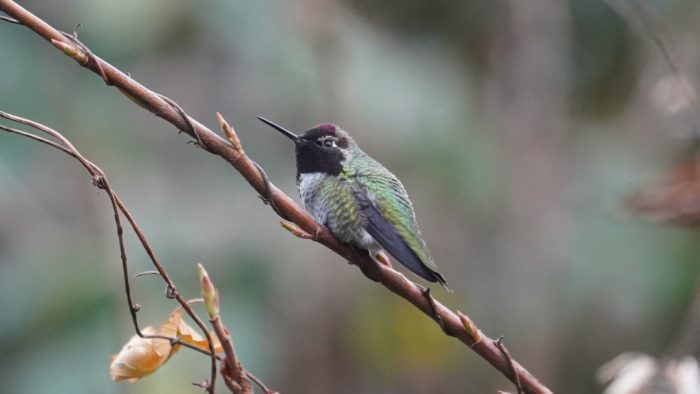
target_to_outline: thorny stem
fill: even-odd
[[[396,275],[394,269],[375,263],[365,252],[341,242],[312,218],[289,197],[268,181],[261,167],[246,155],[209,129],[177,108],[163,96],[147,88],[107,62],[87,51],[82,54],[90,56],[88,61],[79,65],[98,74],[108,85],[112,85],[140,106],[167,121],[196,139],[206,151],[218,155],[231,164],[262,197],[269,202],[279,216],[296,224],[308,234],[318,234],[315,240],[359,267],[363,274],[369,279],[380,283],[389,290],[405,299],[435,321],[442,321],[445,333],[458,339],[472,349],[514,383],[519,379],[525,393],[552,393],[549,389],[540,382],[518,363],[505,357],[494,341],[482,334],[479,341],[474,340],[457,314],[440,303],[425,296],[421,287]],[[86,49],[11,0],[0,0],[0,9],[43,38]]]
[[[18,129],[2,125],[0,125],[0,130],[20,135],[32,139],[50,146],[78,159],[78,155],[65,147],[47,139]],[[165,339],[171,341],[171,345],[179,344],[210,356],[210,353],[198,347],[179,341],[178,339],[160,335],[143,335],[137,322],[132,316],[132,320],[135,324],[135,330],[140,337],[147,338],[156,338]],[[29,122],[28,120],[0,111],[0,117],[19,122],[25,121]],[[161,275],[156,271],[147,271],[135,275],[136,277],[148,274],[152,274]],[[98,169],[94,164],[88,161],[92,167],[87,167],[88,171],[94,176],[96,175],[91,171]],[[131,295],[130,291],[127,291],[129,303],[130,306],[134,305],[133,309],[139,310],[131,300]]]
[[[106,175],[93,163],[86,159],[71,145],[72,150],[64,146],[40,136],[0,124],[0,130],[20,135],[32,139],[50,146],[63,152],[79,160],[83,165],[88,164],[85,168],[94,177],[101,173],[100,178],[94,178],[106,182]],[[201,348],[182,341],[178,338],[155,334],[146,335],[142,333],[135,314],[132,314],[132,321],[135,327],[135,330],[140,337],[150,339],[161,339],[168,340],[172,346],[179,345],[193,350],[203,354],[209,357],[215,357],[217,361],[223,358]],[[69,141],[56,131],[36,122],[0,111],[0,117],[13,121],[31,126],[39,130],[46,132],[62,141]],[[231,340],[230,335],[227,334],[225,328],[219,319],[215,326],[217,335],[223,344]],[[275,393],[266,386],[261,380],[251,373],[241,368],[246,377],[254,382],[266,393]],[[114,192],[110,189],[116,200],[121,211],[129,212],[123,203]],[[146,275],[150,275],[154,274],[163,277],[159,271],[146,271],[135,275],[136,277]],[[127,293],[128,303],[135,306],[131,298],[130,288]],[[192,316],[195,313],[190,309],[188,315]],[[226,335],[228,340],[223,339],[221,335]],[[209,343],[210,349],[213,349],[213,343]],[[189,302],[185,301],[184,305],[190,306]],[[132,225],[138,227],[135,222],[130,222]],[[138,310],[138,307],[133,308]],[[145,235],[143,239],[145,242]]]
[[[226,356],[226,363],[222,365],[222,376],[229,378],[236,384],[233,388],[229,387],[236,394],[252,394],[252,388],[247,378],[247,374],[244,370],[239,361],[233,348],[233,343],[230,336],[221,321],[220,316],[216,316],[210,319],[211,324],[224,349]]]
[[[22,135],[44,143],[67,153],[78,160],[91,175],[95,186],[106,191],[109,197],[112,206],[117,233],[124,280],[125,291],[134,328],[139,337],[152,337],[143,334],[138,323],[137,313],[141,306],[134,303],[131,291],[128,264],[123,236],[123,229],[119,212],[124,215],[146,251],[160,275],[174,294],[181,306],[200,328],[206,337],[211,351],[209,355],[211,359],[211,380],[206,390],[213,394],[215,387],[217,360],[214,351],[214,344],[210,333],[202,321],[194,312],[188,303],[179,293],[169,275],[155,255],[143,233],[128,209],[112,189],[104,172],[96,165],[88,160],[74,147],[72,143],[60,133],[46,126],[34,121],[0,111],[0,117],[29,126],[48,134],[60,141],[61,145],[38,136],[0,125],[0,129]]]
[[[167,285],[168,294],[173,294],[174,297],[186,312],[193,320],[205,335],[211,351],[211,380],[209,384],[208,391],[214,393],[217,363],[213,352],[214,344],[211,334],[203,322],[179,292],[169,275],[155,255],[139,226],[136,224],[135,220],[121,200],[115,196],[115,200],[127,219],[147,253],[156,269]],[[129,279],[126,275],[126,268],[125,271],[125,280],[128,284]]]
[[[509,364],[512,370],[514,368],[513,363],[514,361],[511,356],[509,352],[503,343],[503,336],[501,336],[494,342],[508,360]],[[515,374],[516,379],[514,383],[517,390],[517,394],[522,394],[523,392],[522,385],[517,374]]]
[[[198,264],[201,292],[203,301],[209,317],[209,321],[223,348],[226,357],[221,366],[221,375],[228,388],[235,394],[253,394],[252,387],[234,350],[233,342],[231,336],[222,323],[220,313],[220,301],[218,291],[211,280],[206,270],[202,264]]]

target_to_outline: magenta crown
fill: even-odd
[[[324,123],[317,126],[315,128],[319,130],[322,135],[335,135],[337,126],[333,124],[328,123]]]

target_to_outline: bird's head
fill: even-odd
[[[272,127],[292,140],[295,144],[296,157],[298,174],[313,173],[323,173],[337,176],[342,170],[342,162],[348,158],[348,151],[356,146],[355,142],[351,138],[348,133],[333,124],[321,124],[305,131],[300,136],[264,118],[258,117],[258,119]]]

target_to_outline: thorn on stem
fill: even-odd
[[[104,190],[106,186],[105,180],[103,176],[101,175],[94,175],[91,179],[91,181],[92,185],[98,188]]]
[[[186,126],[186,130],[178,126],[178,130],[186,132],[195,138],[195,145],[201,148],[206,151],[210,151],[201,138],[200,134],[194,126],[191,119],[178,103],[174,101],[168,97],[160,94],[157,95],[175,110],[181,118],[185,125]]]
[[[171,299],[173,299],[177,297],[179,293],[177,289],[174,287],[169,285],[169,286],[166,287],[166,293],[165,291],[166,298]]]
[[[78,38],[78,34],[82,27],[82,24],[80,23],[78,23],[75,27],[72,33],[73,38],[77,40]]]
[[[508,363],[510,369],[514,377],[516,389],[518,394],[524,393],[520,379],[520,377],[515,368],[514,360],[508,351],[503,343],[504,338],[501,334],[494,342],[494,343],[502,353],[506,359]]]
[[[76,39],[67,35],[66,40],[53,40],[52,43],[59,49],[63,51],[80,63],[86,62],[90,64],[90,70],[98,74],[102,77],[106,84],[111,84],[107,76],[119,77],[119,71],[114,68],[110,65],[93,55],[88,48],[78,42],[71,44]],[[384,286],[394,291],[400,296],[411,302],[425,309],[425,304],[420,302],[419,297],[422,295],[416,292],[417,288],[412,286],[399,289],[392,287],[382,276],[372,275],[371,270],[363,269],[363,273],[371,280],[376,282],[381,280]],[[273,208],[277,212],[284,217],[285,215],[276,209],[274,197],[279,197],[279,201],[284,202],[285,211],[296,213],[295,209],[299,209],[296,205],[287,203],[286,196],[282,193],[277,194],[272,192],[272,187],[263,170],[254,162],[246,160],[247,165],[251,163],[258,168],[259,175],[263,180],[265,188],[263,195],[268,196],[271,200],[271,204]],[[160,106],[147,101],[154,92],[136,84],[132,81],[127,81],[126,88],[131,89],[137,94],[144,98],[143,104],[148,104],[151,111],[157,114]],[[42,35],[42,32],[38,26],[47,26],[37,17],[28,13],[22,19],[27,21],[29,28]],[[200,138],[192,123],[181,108],[164,97],[160,97],[165,101],[170,103],[178,112],[182,116],[183,120],[189,126],[185,129],[193,129],[192,134],[198,139]],[[434,316],[443,328],[442,320],[435,307],[435,302],[430,295],[429,291],[426,291],[421,294],[426,297],[433,311]],[[545,388],[534,379],[530,379],[528,374],[522,369],[522,374],[529,386],[533,385],[537,388]],[[210,383],[206,381],[196,385],[213,392],[213,387],[216,382],[214,373]],[[247,172],[240,168],[236,167],[244,176],[249,182],[258,184],[259,180],[254,178],[254,174]],[[213,141],[212,146],[217,146],[212,133],[198,124],[198,128],[202,130],[208,141]],[[127,295],[130,299],[128,273],[126,269],[126,259],[124,256],[123,261]],[[130,306],[132,312],[140,310],[140,305],[131,303]],[[490,355],[479,353],[484,358],[490,362],[496,359]],[[175,289],[168,288],[166,292],[174,295],[178,295]],[[178,122],[168,117],[168,121],[179,126],[182,125]],[[115,214],[117,225],[119,228],[119,216],[115,208]],[[138,325],[134,317],[134,324],[138,333],[139,331]],[[3,5],[8,4],[16,4],[13,2],[4,2],[0,1]],[[215,368],[216,359],[213,355],[212,360]],[[449,316],[449,311],[445,309],[441,309],[445,313]],[[122,230],[118,228],[118,235],[121,236]],[[345,254],[346,247],[339,249]],[[196,315],[193,315],[196,321],[200,323]],[[452,319],[446,319],[450,324]],[[364,264],[357,264],[362,268]],[[18,5],[18,10],[23,10]],[[332,241],[336,238],[328,238]],[[207,328],[202,328],[205,332]],[[101,67],[104,63],[105,67]]]
[[[435,303],[435,300],[432,296],[430,288],[425,288],[421,291],[423,295],[427,300],[431,309],[432,318],[433,317],[446,335],[452,335],[447,329],[443,319],[437,311],[437,307]]]
[[[270,204],[270,200],[267,198],[261,195],[258,196],[258,198],[264,203],[262,204],[268,205]]]
[[[209,384],[207,380],[204,380],[200,382],[192,382],[192,385],[198,387],[199,387],[205,391],[208,391],[209,389]]]
[[[193,139],[188,141],[187,140],[186,144],[191,144],[196,147],[198,148],[202,148],[202,146],[197,140]],[[181,130],[178,130],[178,134],[180,134],[184,131]]]

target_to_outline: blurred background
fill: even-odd
[[[321,122],[337,123],[402,180],[412,198],[424,236],[455,293],[435,289],[439,299],[467,313],[488,336],[502,336],[514,357],[557,393],[590,393],[604,390],[595,373],[600,366],[627,350],[665,357],[679,340],[700,270],[698,235],[692,228],[653,223],[625,209],[631,195],[669,177],[667,171],[695,154],[698,123],[694,86],[700,65],[700,3],[688,0],[657,0],[630,7],[633,2],[513,0],[432,1],[304,0],[150,0],[61,0],[20,2],[57,28],[70,32],[80,23],[80,38],[97,54],[153,89],[178,101],[188,113],[217,131],[214,113],[219,110],[234,126],[248,154],[261,164],[275,184],[297,199],[292,144],[254,118],[259,114],[299,132]],[[0,109],[45,123],[65,134],[85,156],[99,164],[134,215],[185,297],[199,297],[196,262],[203,262],[221,292],[223,315],[244,366],[282,393],[494,393],[497,389],[515,391],[509,382],[466,347],[442,334],[437,325],[324,248],[295,238],[279,227],[278,218],[227,163],[194,147],[170,125],[139,108],[23,27],[0,23]],[[201,354],[183,350],[155,374],[135,384],[110,382],[109,360],[133,334],[123,288],[115,230],[107,195],[91,186],[89,176],[71,157],[20,137],[0,133],[0,379],[4,391],[20,393],[199,393],[190,383],[208,377],[209,363]],[[165,299],[163,281],[150,275],[132,281],[142,325],[161,323],[176,305]],[[126,245],[133,273],[152,268],[131,233]],[[668,220],[670,214],[643,195],[637,205]],[[697,346],[676,348],[674,356],[699,355]],[[664,50],[674,59],[675,71],[664,58]]]

